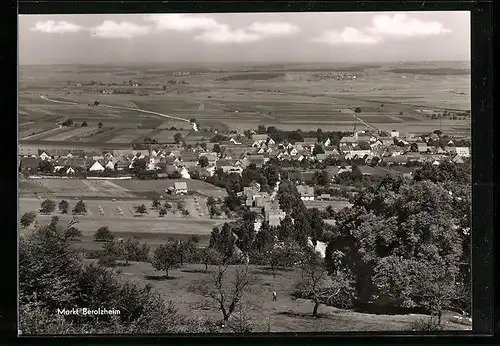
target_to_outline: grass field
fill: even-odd
[[[329,206],[332,206],[333,209],[338,210],[346,207],[350,207],[353,205],[347,201],[320,201],[316,200],[314,201],[304,201],[304,205],[305,204],[307,208],[312,208],[325,209]]]

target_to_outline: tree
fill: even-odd
[[[160,206],[161,205],[158,196],[155,195],[153,198],[152,202],[152,206],[154,209],[158,209]]]
[[[72,119],[68,119],[64,121],[61,124],[62,126],[69,127],[73,125],[74,123]]]
[[[356,107],[354,111],[356,112],[354,113],[361,113],[361,108],[360,107]]]
[[[322,170],[322,171],[315,172],[313,178],[315,186],[316,185],[329,186],[331,181],[330,173],[326,170]]]
[[[43,173],[51,173],[55,170],[54,169],[53,163],[47,160],[41,160],[39,163],[37,168],[38,170],[39,171]]]
[[[100,123],[99,121],[98,126],[99,129],[103,127],[103,125],[101,121]]]
[[[259,134],[266,134],[267,132],[266,126],[261,124],[260,126],[259,124],[256,132]]]
[[[312,253],[305,257],[306,259],[302,265],[303,275],[303,279],[295,284],[294,291],[295,294],[313,301],[314,305],[312,315],[317,318],[318,309],[321,303],[321,293],[326,287],[326,271],[321,261],[316,254]]]
[[[68,212],[69,204],[66,200],[61,200],[58,206],[59,211],[63,214],[66,214]]]
[[[315,156],[319,154],[324,154],[325,152],[322,146],[320,145],[315,145],[313,149],[313,153],[311,153]]]
[[[22,215],[20,220],[21,226],[25,228],[30,226],[35,220],[36,218],[36,214],[33,212],[27,212]]]
[[[188,290],[203,297],[208,300],[208,304],[217,309],[222,313],[223,321],[227,322],[235,310],[245,303],[244,299],[248,296],[251,291],[252,285],[256,284],[256,278],[252,275],[248,266],[236,266],[233,273],[228,273],[228,264],[217,265],[217,270],[208,278],[197,280],[190,286]]]
[[[95,240],[100,242],[103,241],[111,241],[114,237],[109,229],[109,227],[107,226],[103,226],[99,228],[94,235]]]
[[[254,247],[261,253],[268,253],[273,247],[275,243],[276,231],[274,227],[269,226],[269,222],[266,220],[264,220],[261,225],[259,231],[255,236]]]
[[[215,198],[211,196],[207,198],[207,200],[206,205],[209,212],[211,219],[216,213],[216,203],[217,205]]]
[[[79,200],[75,206],[73,210],[73,214],[85,214],[87,212],[85,203],[81,200]]]
[[[280,179],[280,175],[278,171],[275,166],[266,165],[264,169],[263,170],[263,174],[266,179],[269,186],[273,187],[278,183]]]
[[[197,122],[195,118],[191,118],[189,121],[191,122],[189,123],[195,124]]]
[[[169,278],[169,269],[175,268],[179,266],[180,262],[178,247],[177,242],[173,241],[160,245],[155,251],[152,259],[152,263],[153,267],[157,270],[166,272],[166,277]]]
[[[235,244],[236,240],[231,227],[228,223],[224,223],[220,231],[218,227],[214,228],[211,234],[210,240],[209,247],[214,248],[221,253],[225,262],[229,260],[233,256],[235,249]]]
[[[143,203],[142,205],[134,206],[134,209],[137,214],[143,215],[147,213],[147,208]]]
[[[362,141],[358,143],[358,146],[360,150],[370,150],[370,148],[371,148],[369,143],[365,141]]]
[[[207,157],[205,156],[201,156],[198,161],[200,166],[203,168],[208,167],[209,163],[209,161]]]
[[[176,133],[174,136],[174,140],[176,144],[178,144],[182,142],[183,138],[181,133]]]
[[[45,199],[41,204],[40,212],[46,214],[47,214],[51,213],[55,211],[56,205],[54,201],[49,199]]]
[[[298,264],[303,260],[304,254],[303,248],[302,248],[295,242],[291,241],[287,241],[278,246],[274,246],[269,254],[269,262],[273,273],[273,277],[275,277],[279,268],[285,269],[286,268],[290,268]]]
[[[167,213],[167,209],[164,207],[160,207],[159,210],[159,215],[160,217],[164,217]]]
[[[83,121],[81,125],[81,127],[87,127],[88,125],[86,121]]]
[[[286,215],[284,219],[281,222],[280,226],[278,226],[278,238],[281,240],[289,239],[292,235],[294,231],[294,227],[293,222],[290,216]]]
[[[218,144],[214,144],[213,149],[214,152],[216,153],[220,153],[221,151],[220,145]]]
[[[222,263],[223,259],[222,255],[214,248],[207,247],[202,249],[200,254],[202,263],[205,265],[205,272],[208,272],[208,265],[219,265]]]

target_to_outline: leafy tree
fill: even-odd
[[[72,214],[85,214],[87,212],[85,203],[81,200],[79,200],[75,206],[72,212],[74,213]]]
[[[60,124],[63,126],[68,127],[72,126],[74,122],[73,121],[72,119],[68,119],[64,121]]]
[[[214,248],[221,253],[225,262],[233,256],[235,249],[235,244],[236,240],[231,227],[228,223],[224,223],[220,231],[218,227],[214,228],[211,234],[210,240],[209,247]]]
[[[208,167],[209,163],[209,161],[207,157],[205,156],[201,156],[198,161],[200,166],[203,168]]]
[[[160,206],[161,205],[158,196],[155,195],[153,198],[152,202],[152,206],[154,209],[158,209]]]
[[[224,264],[218,266],[216,271],[210,277],[195,281],[191,285],[188,290],[205,298],[212,307],[218,309],[222,314],[224,322],[227,322],[231,316],[240,305],[245,304],[244,300],[251,292],[252,285],[256,284],[256,279],[251,273],[250,269],[246,266],[237,266],[234,270],[234,274],[230,276],[228,272],[229,265]]]
[[[360,107],[356,107],[354,111],[356,112],[354,113],[361,113],[361,108]]]
[[[213,149],[214,152],[216,153],[220,153],[221,151],[220,145],[218,144],[214,144]]]
[[[88,125],[86,121],[83,121],[81,125],[81,127],[87,127]]]
[[[263,221],[258,232],[255,237],[254,246],[259,252],[264,253],[268,253],[273,247],[275,243],[276,232],[277,233],[275,228],[270,226],[268,221]]]
[[[65,200],[61,200],[58,206],[59,211],[63,214],[66,214],[68,211],[69,207],[69,203]]]
[[[80,230],[77,228],[73,226],[71,226],[66,230],[65,235],[69,240],[74,240],[78,238],[81,238],[82,234]]]
[[[205,272],[208,272],[208,265],[218,265],[222,264],[223,260],[223,258],[221,254],[214,248],[208,247],[202,249],[200,254],[201,258],[200,257],[201,261],[205,266]]]
[[[142,205],[134,206],[134,209],[137,214],[143,215],[147,213],[147,208],[143,203]]]
[[[278,237],[280,240],[284,240],[288,239],[293,236],[294,231],[294,227],[293,222],[289,215],[286,215],[284,219],[281,222],[280,226],[278,226]]]
[[[260,126],[259,124],[256,132],[259,134],[266,134],[267,132],[266,126],[261,124]]]
[[[109,227],[107,226],[103,226],[99,228],[94,235],[95,240],[98,241],[111,241],[114,237],[109,229]]]
[[[278,171],[275,166],[266,165],[263,170],[263,174],[269,186],[273,187],[277,184],[280,179],[280,175]]]
[[[38,171],[42,172],[43,173],[51,173],[54,171],[54,167],[53,163],[47,160],[41,160],[38,164],[38,168],[37,166]]]
[[[25,212],[21,217],[20,222],[22,227],[28,227],[34,222],[36,218],[36,214],[33,212]]]
[[[167,213],[167,209],[164,207],[160,207],[159,210],[159,215],[160,217],[164,217]]]
[[[54,201],[49,199],[45,199],[41,204],[40,212],[46,214],[47,214],[51,213],[55,211],[56,205]]]
[[[358,143],[358,148],[361,150],[370,150],[370,148],[371,148],[369,143],[365,141],[362,141]]]
[[[194,118],[192,118],[188,121],[191,121],[189,122],[193,124],[196,123],[196,119]]]
[[[288,241],[278,246],[274,246],[269,255],[269,259],[271,267],[273,273],[273,277],[275,277],[279,268],[285,269],[286,268],[290,268],[298,264],[302,261],[304,257],[304,253],[303,248],[299,246],[296,242]]]
[[[103,125],[101,121],[100,123],[99,121],[98,126],[99,129],[103,127]]]
[[[179,266],[180,262],[178,247],[177,242],[170,242],[160,245],[155,251],[152,259],[152,263],[153,267],[157,270],[166,272],[166,277],[169,278],[169,269],[175,268]]]
[[[215,199],[211,196],[207,198],[206,205],[209,212],[211,219],[216,213],[216,204],[217,204]]]
[[[313,153],[311,153],[315,156],[319,154],[324,154],[325,152],[322,146],[320,145],[315,145],[313,149]]]
[[[313,176],[314,184],[317,185],[328,186],[330,185],[331,179],[329,172],[327,170],[323,170],[314,173],[314,178]]]
[[[176,133],[174,136],[174,140],[176,144],[178,144],[182,142],[183,138],[181,133]]]

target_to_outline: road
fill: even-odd
[[[111,109],[128,110],[137,111],[137,112],[156,115],[167,118],[186,122],[191,124],[190,120],[183,118],[157,112],[145,110],[137,108],[125,107],[100,104],[99,105],[100,107],[113,108]],[[79,103],[66,101],[54,100],[42,95],[41,98],[47,101],[55,103],[73,105],[83,105],[85,104]],[[197,124],[192,124],[194,131],[198,131]]]

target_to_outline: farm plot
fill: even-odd
[[[304,205],[305,204],[307,208],[311,208],[326,209],[330,205],[333,209],[338,210],[342,209],[346,207],[350,207],[353,205],[347,201],[318,201],[314,200],[316,201],[304,201]]]
[[[48,138],[46,138],[46,140],[53,141],[65,141],[71,139],[75,137],[77,138],[85,136],[85,135],[93,132],[97,129],[96,128],[86,127],[81,127],[77,128],[74,128],[62,133],[58,133],[53,135]]]
[[[50,138],[53,136],[59,135],[68,132],[68,128],[63,127],[63,128],[56,127],[58,128],[53,128],[49,130],[44,131],[34,135],[29,135],[25,137],[21,137],[21,139],[25,139],[36,140],[47,140],[45,139]]]
[[[143,137],[150,133],[152,131],[149,129],[123,129],[118,132],[119,134],[107,141],[107,143],[130,143],[134,142],[135,139],[138,139]]]
[[[112,198],[117,197],[126,197],[128,198],[136,196],[133,193],[107,180],[96,180],[74,179],[36,179],[36,184],[37,184],[50,191],[50,195],[69,198],[74,197],[108,197]],[[21,192],[23,192],[23,187],[21,187]]]
[[[137,193],[151,191],[162,192],[166,189],[173,186],[175,182],[183,181],[187,183],[188,192],[196,192],[205,195],[210,195],[225,196],[227,192],[223,189],[199,180],[188,180],[184,179],[174,180],[167,179],[161,180],[132,180],[115,180],[113,183],[131,191]]]
[[[166,142],[174,142],[174,138],[175,134],[180,133],[184,139],[187,135],[188,135],[190,131],[184,130],[160,130],[159,132],[150,134],[150,137],[156,140],[161,143]]]

